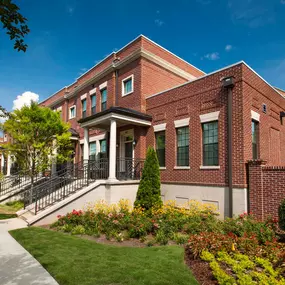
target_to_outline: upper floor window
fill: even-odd
[[[259,146],[259,140],[258,136],[259,128],[259,123],[256,121],[252,120],[252,158],[254,159],[258,159],[259,155],[258,156]]]
[[[218,152],[218,121],[210,121],[212,122],[203,123],[202,125],[203,137],[203,165],[206,166],[217,166],[219,165]]]
[[[81,101],[82,105],[82,118],[85,118],[86,116],[86,111],[87,103],[86,99],[84,99]]]
[[[96,113],[96,95],[92,95],[94,96],[91,96],[91,113],[92,115]]]
[[[122,80],[122,96],[125,96],[133,92],[134,86],[134,76],[132,75]]]
[[[69,119],[72,119],[76,117],[76,106],[75,105],[71,107],[70,106],[69,113]]]
[[[161,131],[159,132],[155,132],[156,144],[156,151],[160,167],[165,167],[165,131]]]
[[[101,91],[101,111],[103,111],[107,109],[107,88],[106,88],[102,90]]]
[[[176,130],[177,138],[177,166],[189,166],[189,127],[188,126],[186,127],[177,128]]]

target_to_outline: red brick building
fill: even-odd
[[[125,159],[134,161],[145,158],[147,146],[154,146],[157,150],[161,168],[162,194],[165,200],[173,199],[180,203],[193,199],[216,204],[222,215],[237,214],[248,210],[250,204],[248,160],[265,159],[268,166],[278,166],[285,165],[285,126],[282,122],[285,108],[284,91],[271,86],[245,63],[240,62],[209,74],[205,73],[143,36],[139,36],[120,50],[111,54],[80,77],[69,86],[63,88],[45,100],[41,104],[61,112],[62,119],[71,125],[72,139],[74,143],[74,162],[101,157],[107,157],[109,161],[109,181],[114,182],[126,169]]]

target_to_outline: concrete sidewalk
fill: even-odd
[[[16,218],[14,219],[0,220],[0,285],[40,285],[45,284],[54,285],[58,285],[58,284],[45,269],[41,266],[39,262],[30,255],[20,244],[15,241],[8,231],[14,229],[23,228],[27,226],[26,222],[20,219]]]

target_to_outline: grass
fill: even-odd
[[[13,218],[17,217],[16,212],[24,207],[24,205],[22,201],[11,201],[13,202],[8,202],[5,204],[0,204],[0,220],[6,219]]]
[[[182,247],[176,246],[166,246],[147,248],[121,247],[99,244],[93,241],[82,239],[79,237],[67,235],[60,232],[56,232],[40,228],[31,227],[27,228],[11,231],[11,235],[39,261],[50,273],[57,281],[61,285],[92,285],[172,285],[176,284],[185,285],[194,285],[198,284],[191,272],[184,263],[184,251]]]

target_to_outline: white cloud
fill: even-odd
[[[30,91],[27,91],[23,93],[22,94],[17,96],[17,97],[13,102],[13,110],[17,109],[21,109],[24,105],[28,106],[32,103],[30,102],[33,101],[38,102],[39,100],[39,95]]]
[[[211,53],[204,55],[204,58],[211,60],[218,60],[220,57],[218,52],[215,52]]]
[[[160,19],[155,19],[155,24],[159,27],[160,27],[165,24],[164,21],[163,21]]]
[[[229,44],[225,46],[225,50],[228,52],[232,50],[233,46]]]

